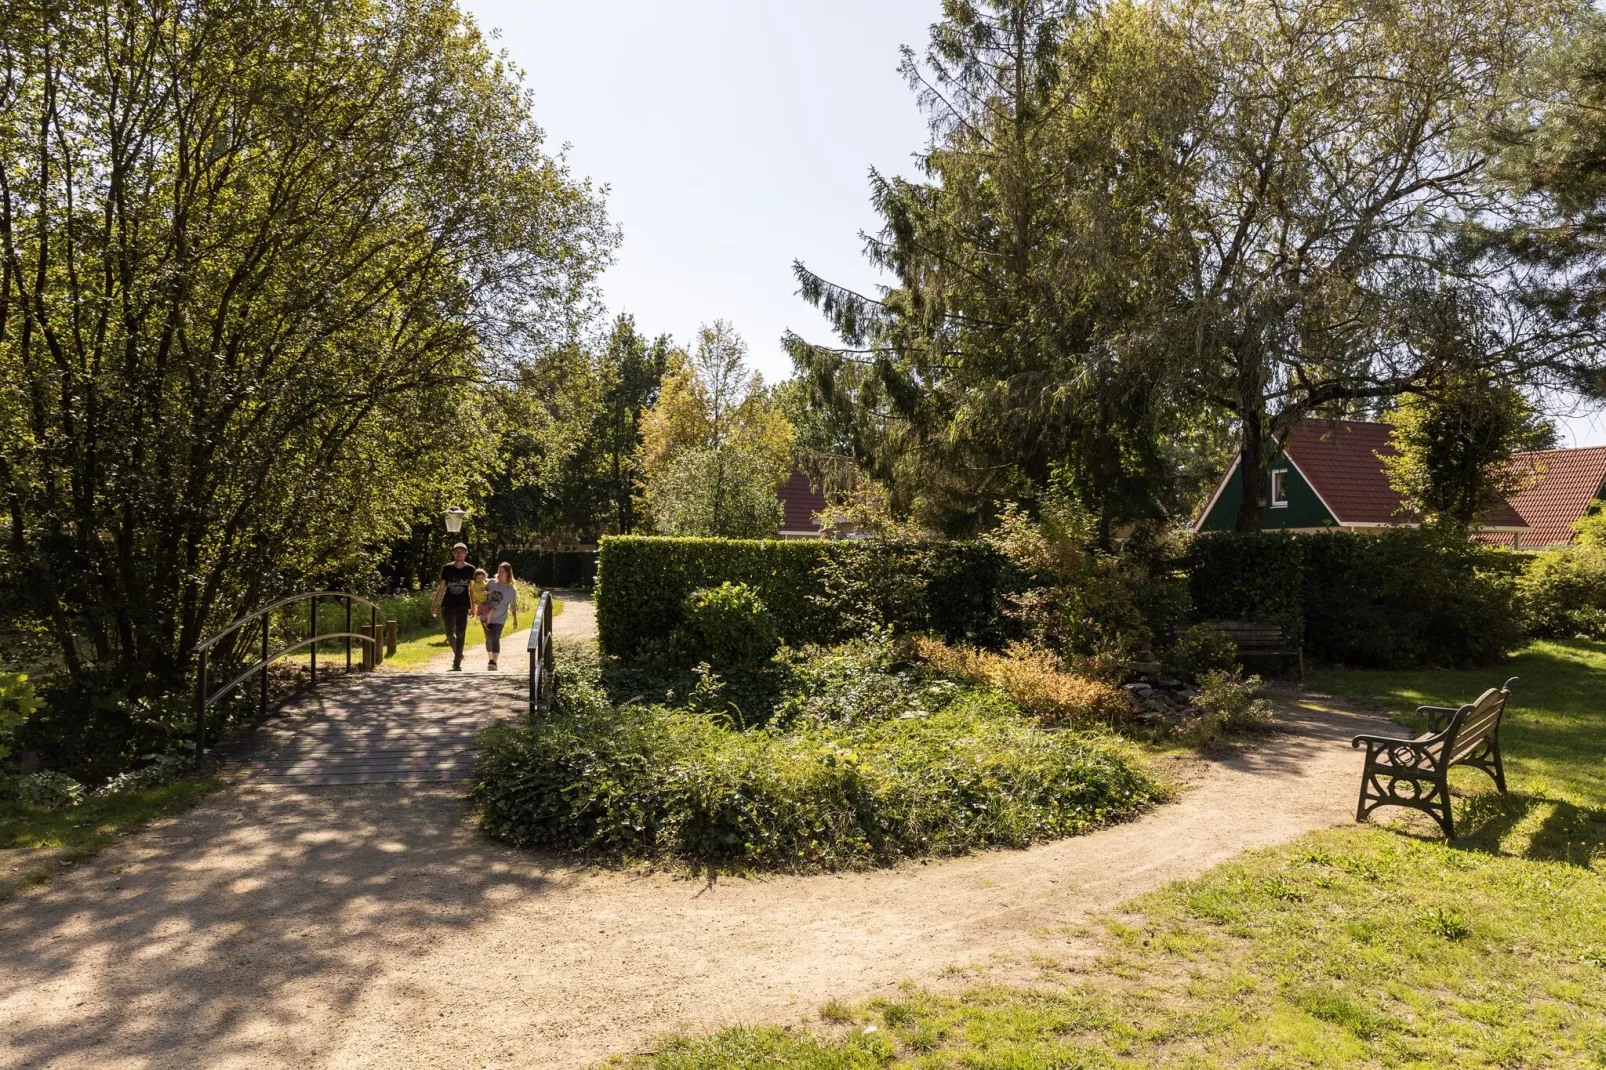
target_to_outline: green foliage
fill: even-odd
[[[933,631],[953,641],[999,644],[1008,634],[998,617],[1005,595],[1021,581],[1019,575],[997,551],[985,544],[927,540],[733,540],[631,537],[608,537],[601,542],[596,597],[599,637],[605,652],[629,658],[673,632],[680,621],[686,596],[693,590],[728,582],[748,585],[773,614],[780,639],[792,645],[834,642],[883,625],[901,632]]]
[[[1524,485],[1526,475],[1508,463],[1514,453],[1552,448],[1555,444],[1555,426],[1545,420],[1521,389],[1496,381],[1486,373],[1450,373],[1429,393],[1407,396],[1390,416],[1394,454],[1381,458],[1392,485],[1424,518],[1466,527],[1474,524]]]
[[[1162,662],[1167,673],[1195,682],[1211,671],[1229,671],[1236,665],[1237,646],[1227,634],[1204,623],[1193,625],[1179,633],[1176,639],[1162,654]]]
[[[1606,550],[1606,501],[1597,498],[1591,501],[1584,515],[1572,524],[1576,535],[1575,541],[1576,545]]]
[[[1199,693],[1193,700],[1204,716],[1201,726],[1211,734],[1228,735],[1266,728],[1271,724],[1274,715],[1271,703],[1262,697],[1262,680],[1257,676],[1244,677],[1242,669],[1235,666],[1228,670],[1215,669],[1204,672],[1199,682]]]
[[[648,498],[657,531],[665,535],[740,539],[773,537],[781,527],[782,511],[771,462],[764,454],[736,443],[712,448],[681,450],[655,475]]]
[[[0,798],[43,810],[54,810],[75,805],[83,801],[86,795],[86,789],[81,783],[61,773],[50,771],[45,771],[28,775],[5,778],[0,778]]]
[[[206,631],[292,588],[373,576],[383,546],[474,485],[491,443],[478,382],[509,376],[522,359],[578,331],[615,239],[598,193],[547,151],[515,73],[462,11],[445,0],[412,4],[220,0],[192,6],[91,1],[66,6],[8,5],[3,26],[9,74],[0,84],[1,231],[10,236],[0,280],[0,476],[13,524],[7,574],[58,638],[61,663],[76,680],[143,692],[181,686]]]
[[[991,846],[1018,846],[1083,832],[1131,814],[1159,797],[1160,789],[1103,742],[1070,732],[1046,731],[992,692],[898,680],[864,691],[874,699],[822,709],[804,692],[766,727],[743,730],[721,715],[656,705],[615,707],[581,671],[565,671],[558,710],[549,718],[496,725],[485,734],[475,788],[484,830],[511,843],[561,848],[613,860],[663,859],[716,869],[838,870],[890,864],[904,858],[956,854]],[[814,692],[841,674],[828,664],[813,677]]]
[[[0,669],[0,763],[10,755],[10,742],[19,728],[33,715],[44,708],[44,703],[39,699],[26,674],[11,672]]]
[[[745,584],[725,582],[717,587],[698,589],[688,596],[682,608],[682,619],[670,638],[669,647],[672,657],[679,663],[691,664],[705,662],[719,668],[734,666],[754,666],[773,657],[779,643],[775,620],[753,589]]]
[[[1376,666],[1490,664],[1515,650],[1524,639],[1512,554],[1471,543],[1457,532],[1400,527],[1361,536],[1350,532],[1213,534],[1195,539],[1190,554],[1190,585],[1199,617],[1210,619],[1241,619],[1283,623],[1295,634],[1303,633],[1307,654],[1321,661]]]
[[[1551,549],[1534,555],[1518,581],[1518,588],[1528,628],[1537,638],[1569,638],[1580,635],[1595,638],[1606,638],[1606,546],[1581,544]]]
[[[1190,592],[1197,617],[1207,620],[1249,620],[1283,624],[1295,636],[1303,632],[1304,538],[1287,532],[1214,533],[1195,538],[1189,547],[1187,565]]]

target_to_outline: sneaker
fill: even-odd
[[[451,667],[450,671],[456,672],[461,671],[461,663],[454,663]]]
[[[488,661],[487,667],[487,671],[497,671],[498,667],[497,661],[493,659]]]

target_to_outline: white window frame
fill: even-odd
[[[1288,482],[1289,468],[1273,469],[1270,474],[1270,492],[1268,501],[1270,508],[1287,508],[1289,504],[1288,491]],[[1282,476],[1282,499],[1278,500],[1278,476]]]

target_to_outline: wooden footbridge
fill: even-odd
[[[320,590],[282,600],[240,619],[197,646],[198,680],[195,708],[197,753],[262,786],[302,786],[462,781],[472,776],[476,735],[496,717],[541,715],[548,707],[556,685],[553,656],[551,592],[543,592],[529,637],[527,669],[504,672],[381,672],[387,646],[394,652],[395,626],[378,619],[379,604],[354,595]],[[268,712],[268,666],[301,651],[310,651],[310,690],[290,700],[278,716],[263,720],[255,732],[225,753],[208,750],[208,720],[225,696],[255,681],[262,715]],[[306,601],[309,635],[271,651],[269,614]],[[218,653],[243,649],[259,652],[253,664],[232,666],[227,682],[214,689],[209,686],[209,669]],[[318,675],[317,650],[344,641],[346,673]],[[333,600],[344,607],[345,630],[318,631],[318,603]],[[353,612],[359,604],[367,610],[368,625],[352,628]],[[353,643],[361,656],[353,662]]]

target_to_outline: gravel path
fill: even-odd
[[[563,603],[562,611],[553,618],[553,633],[555,637],[594,638],[596,634],[595,607],[589,592],[574,590],[552,590],[554,598]],[[529,663],[527,649],[530,628],[527,614],[520,618],[525,626],[519,631],[502,636],[498,673],[527,673]],[[465,649],[464,672],[484,672],[487,656],[482,643]],[[446,672],[450,670],[452,656],[449,650],[413,670],[394,670],[401,672]]]
[[[1350,820],[1359,762],[1346,737],[1379,724],[1374,718],[1307,703],[1284,707],[1285,732],[1220,761],[1190,761],[1170,770],[1191,785],[1179,801],[1124,826],[1046,846],[863,874],[706,883],[657,874],[597,871],[498,846],[475,835],[458,786],[390,784],[307,788],[238,784],[0,907],[0,1067],[570,1067],[649,1044],[657,1034],[748,1021],[798,1021],[827,999],[872,995],[904,979],[939,982],[945,967],[1016,953],[1075,954],[1086,945],[1065,932],[1086,915],[1254,848]],[[495,684],[480,674],[445,677],[465,693]]]

